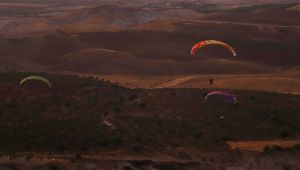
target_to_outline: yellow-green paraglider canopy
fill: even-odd
[[[49,80],[43,77],[39,76],[31,76],[23,78],[20,82],[20,86],[24,83],[29,80],[38,80],[43,82],[47,84],[49,87],[50,89],[52,86],[52,85]]]

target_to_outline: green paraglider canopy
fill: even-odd
[[[47,84],[49,87],[50,89],[52,86],[52,85],[49,80],[43,77],[39,76],[28,76],[30,77],[23,78],[20,82],[20,86],[24,83],[29,80],[38,80],[43,82]]]

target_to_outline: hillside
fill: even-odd
[[[1,0],[0,7],[0,170],[200,170],[300,170],[300,165],[300,35],[300,11],[299,0],[90,0]],[[205,46],[198,51],[195,56],[191,56],[191,47],[203,40],[219,40],[229,44],[238,53],[234,57],[226,48],[216,45]],[[205,96],[213,90],[224,90],[236,97],[238,101],[235,105],[221,96],[212,96],[205,100]],[[20,86],[20,80],[30,75],[39,75],[49,79],[53,86],[49,88],[45,83],[34,80],[26,82]]]
[[[238,104],[233,105],[218,97],[205,101],[203,96],[211,90],[205,89],[129,89],[110,82],[89,77],[83,77],[45,74],[41,73],[27,73],[11,73],[1,74],[0,93],[1,101],[0,110],[0,132],[1,168],[10,167],[33,169],[37,167],[65,169],[71,169],[75,167],[101,167],[106,166],[107,170],[114,166],[122,168],[150,169],[155,166],[157,170],[165,170],[171,167],[179,170],[192,169],[221,169],[225,167],[264,167],[268,169],[274,169],[274,167],[300,167],[297,163],[297,149],[267,151],[268,155],[262,155],[256,152],[246,152],[242,150],[231,150],[227,143],[229,141],[237,141],[239,147],[243,148],[243,140],[247,141],[244,145],[251,145],[252,140],[254,149],[258,139],[264,141],[265,145],[275,140],[281,140],[284,147],[289,140],[299,143],[300,120],[299,107],[300,96],[262,92],[229,90],[237,95]],[[22,87],[17,84],[22,78],[32,74],[42,75],[50,80],[53,85],[51,89],[41,82],[35,81],[26,82]],[[225,116],[224,120],[219,119],[221,111]],[[286,163],[287,159],[294,160]],[[280,146],[280,141],[275,144]],[[5,155],[10,155],[9,160]],[[253,159],[259,157],[259,161]]]
[[[122,149],[126,152],[149,152],[153,148],[160,147],[161,151],[168,148],[187,147],[202,149],[212,146],[225,146],[225,142],[229,140],[257,140],[279,138],[298,138],[299,128],[298,122],[300,118],[299,112],[299,96],[249,91],[233,91],[238,97],[239,102],[236,106],[225,102],[220,98],[213,98],[209,101],[204,101],[204,95],[210,90],[200,89],[158,89],[154,90],[134,89],[128,89],[111,83],[90,78],[80,78],[72,76],[44,75],[54,83],[54,89],[49,89],[41,83],[32,81],[21,87],[18,86],[18,81],[28,73],[1,74],[1,113],[0,120],[1,130],[0,134],[1,138],[0,147],[2,151],[48,151],[57,152],[70,151],[109,150]],[[220,122],[219,117],[220,112],[225,113],[225,119]]]
[[[299,69],[299,25],[300,13],[289,9],[294,5],[264,6],[256,6],[246,9],[224,10],[208,14],[202,13],[187,6],[183,8],[145,8],[133,2],[129,3],[94,4],[94,6],[78,5],[62,7],[51,3],[45,11],[40,7],[29,7],[19,15],[18,12],[21,7],[15,7],[17,11],[10,13],[5,12],[10,7],[4,5],[0,25],[3,37],[0,41],[0,62],[5,63],[4,67],[23,71],[54,72],[58,73],[69,72],[76,74],[84,74],[105,75],[124,74],[134,76],[176,76],[212,74],[265,74],[286,71],[290,69]],[[233,45],[239,55],[233,59],[226,49],[218,47],[206,47],[195,57],[190,56],[190,49],[197,42],[204,39],[218,39]],[[118,53],[104,52],[99,52],[99,49],[122,52],[125,56]],[[25,15],[27,9],[31,14]],[[70,63],[71,58],[77,58]]]
[[[295,4],[285,2],[263,5],[255,5],[263,3],[258,1],[251,1],[254,5],[249,7],[239,7],[228,10],[220,10],[208,13],[196,9],[202,9],[200,5],[192,1],[183,2],[179,1],[173,1],[167,7],[165,1],[152,1],[159,6],[144,6],[142,1],[131,1],[124,3],[101,1],[90,1],[85,3],[81,1],[65,2],[64,7],[57,2],[43,3],[36,1],[19,3],[15,2],[6,2],[0,3],[0,26],[2,38],[0,42],[0,61],[5,64],[3,70],[10,67],[14,70],[64,73],[104,75],[127,74],[123,76],[176,76],[212,74],[250,74],[257,73],[264,74],[284,71],[296,68],[299,64],[299,25],[300,13],[291,9],[296,8]],[[214,47],[203,48],[196,58],[189,55],[191,47],[197,42],[204,39],[218,39],[229,43],[237,50],[238,56],[234,59],[224,48]],[[250,2],[228,1],[227,4],[251,4]],[[105,52],[99,52],[99,49],[122,52],[125,56],[117,53]],[[209,3],[223,5],[216,1],[209,1]],[[76,58],[70,63],[71,58]]]

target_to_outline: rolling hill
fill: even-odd
[[[154,89],[150,90],[140,89],[129,89],[105,81],[92,78],[80,78],[76,76],[64,76],[44,74],[54,85],[54,89],[49,89],[41,83],[33,81],[26,83],[23,87],[18,86],[18,82],[22,77],[33,73],[10,73],[1,75],[1,108],[0,125],[2,126],[0,147],[2,151],[43,151],[52,150],[61,151],[68,150],[72,151],[81,150],[115,149],[126,148],[128,152],[137,147],[139,152],[147,151],[151,148],[159,147],[163,148],[190,147],[204,149],[208,146],[223,146],[227,140],[257,140],[279,138],[297,138],[299,133],[299,126],[298,122],[300,118],[298,113],[300,96],[262,92],[230,90],[238,96],[238,104],[234,105],[225,102],[220,98],[213,98],[206,102],[203,96],[211,90],[205,89]],[[225,120],[221,121],[217,118],[222,111],[225,115]],[[114,125],[114,129],[103,123],[104,119]],[[94,142],[85,143],[86,139],[93,139]]]
[[[0,148],[2,152],[0,167],[4,168],[11,167],[32,169],[38,167],[64,169],[78,167],[105,167],[109,169],[114,166],[122,168],[151,169],[151,167],[163,170],[170,168],[187,169],[221,169],[227,167],[251,167],[272,169],[286,167],[299,167],[297,160],[298,151],[297,146],[283,151],[279,145],[285,146],[291,139],[295,144],[299,143],[299,105],[300,97],[295,95],[280,94],[263,92],[230,90],[238,97],[238,104],[234,105],[226,102],[221,98],[214,97],[205,102],[204,97],[210,90],[206,89],[129,89],[109,82],[91,77],[84,77],[56,75],[41,73],[19,73],[15,72],[0,75],[2,81],[0,85],[1,102],[0,123]],[[237,149],[233,150],[227,145],[227,141],[238,141],[230,143],[231,147],[235,144],[242,148],[247,145],[260,148],[264,140],[265,145],[276,143],[275,149],[264,150],[266,155],[255,152],[249,152]],[[22,87],[18,85],[19,80],[28,75],[34,74],[41,75],[48,78],[54,84],[52,89],[37,81],[28,81]],[[219,120],[220,112],[225,114],[224,120]],[[8,160],[5,155],[11,156]],[[287,163],[287,159],[293,161]]]
[[[158,0],[150,1],[132,0],[128,1],[86,0],[40,1],[42,0],[8,1],[0,2],[0,79],[0,169],[50,169],[151,170],[180,170],[213,169],[217,170],[268,169],[277,170],[300,169],[299,158],[300,83],[299,59],[300,15],[297,1],[249,1],[233,0],[227,1],[209,0],[204,4],[202,0],[172,1]],[[235,48],[238,54],[235,58],[224,48],[216,46],[205,47],[194,57],[190,55],[190,49],[196,43],[205,39],[217,39],[227,42]],[[220,97],[213,97],[205,102],[204,95],[213,90],[225,90],[235,94],[239,102],[234,105],[225,101]],[[17,83],[24,77],[33,74],[42,75],[50,80],[54,86],[50,89],[38,81],[30,81],[21,86]],[[208,84],[211,78],[215,79],[213,85]],[[225,116],[223,120],[219,119],[221,114]]]

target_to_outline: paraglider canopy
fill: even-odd
[[[23,78],[20,82],[20,86],[24,83],[29,80],[38,80],[43,82],[47,84],[49,87],[50,89],[52,86],[52,85],[49,80],[43,77],[39,76],[31,76]]]
[[[191,50],[191,55],[194,55],[192,56],[196,55],[196,52],[201,48],[208,45],[220,45],[230,50],[234,57],[235,55],[236,57],[236,53],[234,49],[228,44],[224,42],[216,40],[205,40],[203,41],[202,41],[194,45]]]
[[[209,93],[205,96],[205,100],[208,100],[209,97],[213,95],[219,95],[223,96],[227,99],[234,103],[237,103],[237,101],[236,97],[232,94],[228,92],[222,91],[214,91]]]

